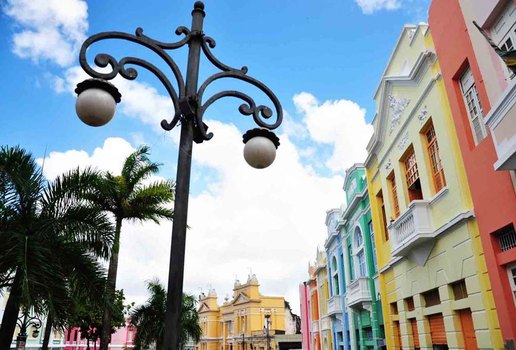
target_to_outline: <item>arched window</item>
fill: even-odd
[[[359,226],[356,226],[354,234],[354,246],[353,248],[355,257],[356,265],[355,263],[357,277],[363,277],[367,276],[365,253],[363,236]]]
[[[331,269],[332,267],[332,279],[333,295],[339,295],[340,293],[340,289],[338,271],[338,266],[336,257],[334,256],[332,260]]]

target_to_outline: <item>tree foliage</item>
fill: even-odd
[[[90,341],[94,343],[102,336],[102,328],[104,308],[106,302],[102,296],[89,294],[79,290],[74,293],[74,302],[72,312],[69,321],[69,328],[78,327],[81,335],[81,339],[86,339],[88,349]],[[115,294],[115,299],[113,303],[109,305],[112,314],[110,334],[114,333],[117,329],[126,325],[126,312],[130,307],[130,305],[124,305],[125,298],[123,290],[117,290]]]
[[[71,306],[70,292],[71,284],[79,282],[81,276],[95,276],[103,272],[97,260],[98,257],[108,258],[113,240],[113,228],[106,214],[85,197],[100,174],[90,169],[69,171],[52,181],[46,181],[41,168],[30,153],[19,147],[2,146],[0,150],[0,252],[0,288],[9,292],[9,294],[0,329],[0,348],[9,348],[12,339],[20,307],[33,310],[38,314],[45,312],[50,313],[54,316],[65,318]],[[94,287],[94,283],[86,287]]]
[[[157,279],[155,279],[146,283],[150,295],[146,303],[135,308],[131,313],[131,324],[137,327],[135,341],[135,350],[145,349],[151,346],[155,346],[156,350],[161,350],[164,337],[167,293],[165,289]],[[179,341],[180,349],[183,349],[189,339],[192,339],[195,343],[201,338],[202,331],[199,325],[199,320],[196,306],[197,302],[193,296],[183,293],[180,326],[180,332]]]
[[[159,171],[160,164],[151,162],[149,158],[149,147],[141,146],[126,158],[120,175],[116,176],[109,172],[103,173],[96,182],[95,191],[88,193],[86,198],[100,208],[114,217],[115,223],[115,232],[114,241],[111,252],[105,293],[108,301],[113,300],[116,287],[116,283],[122,224],[125,220],[140,222],[151,220],[158,224],[161,219],[173,219],[173,211],[168,205],[173,201],[174,183],[167,180],[149,181],[150,177]],[[110,339],[108,332],[111,322],[111,314],[107,303],[104,310],[103,325],[104,330],[101,339],[100,350],[107,350]]]

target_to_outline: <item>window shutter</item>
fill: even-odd
[[[437,314],[428,316],[430,326],[432,345],[445,345],[447,344],[445,327],[443,318],[442,314]]]

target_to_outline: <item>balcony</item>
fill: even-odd
[[[491,131],[498,159],[494,164],[495,170],[516,170],[516,79],[513,80],[485,118],[485,122]]]
[[[371,302],[370,282],[368,277],[360,277],[350,283],[347,287],[346,300],[346,304],[350,307],[356,307],[360,308],[363,306],[360,304],[367,302]]]
[[[312,326],[311,328],[311,332],[314,333],[320,332],[319,331],[319,320],[313,320],[311,326]]]
[[[327,303],[328,308],[327,310],[327,314],[331,316],[332,315],[338,314],[342,314],[343,311],[342,310],[340,300],[340,296],[337,295],[330,298]]]
[[[331,322],[329,317],[323,317],[321,320],[321,331],[326,331],[331,329]]]
[[[411,202],[406,212],[389,225],[389,230],[392,254],[393,256],[402,257],[407,256],[419,264],[423,266],[433,246],[435,234],[431,223],[430,208],[430,202],[425,200],[417,200]]]

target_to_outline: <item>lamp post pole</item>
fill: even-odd
[[[207,132],[208,127],[203,121],[205,110],[222,97],[233,97],[244,101],[238,109],[241,114],[252,117],[258,128],[247,131],[243,136],[245,160],[254,168],[264,168],[270,165],[274,160],[280,139],[270,130],[276,129],[282,122],[282,107],[274,93],[261,82],[247,74],[247,67],[236,69],[222,63],[212,54],[211,49],[215,47],[215,40],[203,33],[203,23],[205,15],[204,4],[200,1],[196,1],[192,13],[191,29],[181,26],[176,29],[176,35],[185,35],[179,42],[167,43],[155,40],[143,34],[143,29],[137,28],[134,35],[120,32],[103,32],[89,37],[82,45],[79,58],[81,67],[93,78],[78,84],[75,91],[78,95],[76,110],[80,119],[88,125],[99,126],[106,124],[113,117],[117,103],[121,101],[121,96],[116,87],[108,82],[119,74],[129,80],[137,79],[138,73],[136,69],[127,65],[142,67],[154,74],[164,86],[174,106],[172,121],[163,120],[160,125],[166,130],[171,130],[180,123],[181,127],[176,180],[176,186],[169,270],[168,288],[163,350],[178,350],[182,299],[188,204],[193,142],[200,143],[211,139],[213,134]],[[112,56],[104,53],[96,54],[94,63],[101,68],[111,67],[111,72],[99,72],[88,63],[86,56],[87,49],[93,44],[104,39],[121,39],[142,45],[157,54],[171,70],[174,83],[160,70],[153,64],[140,58],[130,56],[117,60]],[[236,79],[250,84],[265,94],[273,104],[275,112],[266,105],[257,105],[252,97],[240,91],[226,90],[216,93],[204,101],[204,93],[212,82],[229,78]],[[186,79],[184,79],[176,63],[169,52],[180,48],[189,45]],[[199,86],[199,67],[201,50],[206,57],[220,72],[211,75]],[[267,122],[275,114],[275,120]]]
[[[242,334],[242,350],[245,350],[245,335],[243,331]]]
[[[174,204],[174,221],[172,231],[171,250],[170,257],[166,315],[165,316],[165,327],[163,350],[179,350],[179,332],[181,312],[184,270],[186,235],[190,180],[193,143],[193,118],[186,118],[181,123],[181,128],[176,179],[176,188]],[[192,13],[192,26],[191,33],[196,33],[189,44],[189,49],[186,80],[186,100],[194,101],[197,90],[200,55],[200,44],[204,15],[204,7],[197,3]]]
[[[269,333],[270,323],[270,315],[265,315],[266,323],[266,342],[267,350],[271,350],[270,347],[270,337]]]

